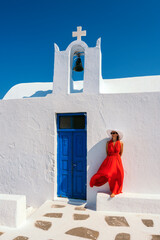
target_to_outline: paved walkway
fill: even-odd
[[[0,226],[0,240],[81,240],[87,239],[100,240],[160,240],[160,215],[144,214],[136,214],[105,212],[97,212],[93,210],[84,208],[84,205],[78,205],[78,203],[73,204],[69,204],[64,202],[56,201],[52,201],[48,200],[38,209],[28,217],[25,223],[16,229],[4,227]]]

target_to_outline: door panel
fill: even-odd
[[[87,150],[86,143],[86,131],[59,131],[58,134],[58,189],[58,196],[67,197],[71,198],[86,199],[86,148]]]
[[[58,135],[58,157],[59,155],[58,162],[58,196],[71,197],[72,195],[72,133],[70,132],[59,132]]]
[[[80,132],[73,132],[73,197],[75,198],[86,199],[86,132],[84,131]]]

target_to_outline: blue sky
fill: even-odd
[[[71,0],[67,1],[63,0],[59,1],[51,0],[0,0],[0,81],[1,85],[0,92],[1,99],[9,89],[16,84],[27,82],[52,82],[53,78],[54,50],[54,41],[59,46],[60,50],[65,50],[71,41],[75,40],[72,36],[72,31],[76,31],[76,26],[82,26],[83,30],[87,30],[87,36],[81,38],[87,43],[89,47],[95,46],[97,38],[102,37],[102,72],[103,78],[116,78],[140,76],[155,75],[160,75],[160,0],[106,0],[102,1],[88,0],[75,1]]]

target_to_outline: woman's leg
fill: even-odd
[[[117,193],[118,195],[119,189],[119,187],[117,179],[113,179],[109,181],[110,188],[111,192],[111,197],[114,197]]]

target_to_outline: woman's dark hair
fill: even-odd
[[[119,135],[116,131],[117,137],[117,141],[119,141]],[[112,134],[112,133],[111,132],[111,134]]]

